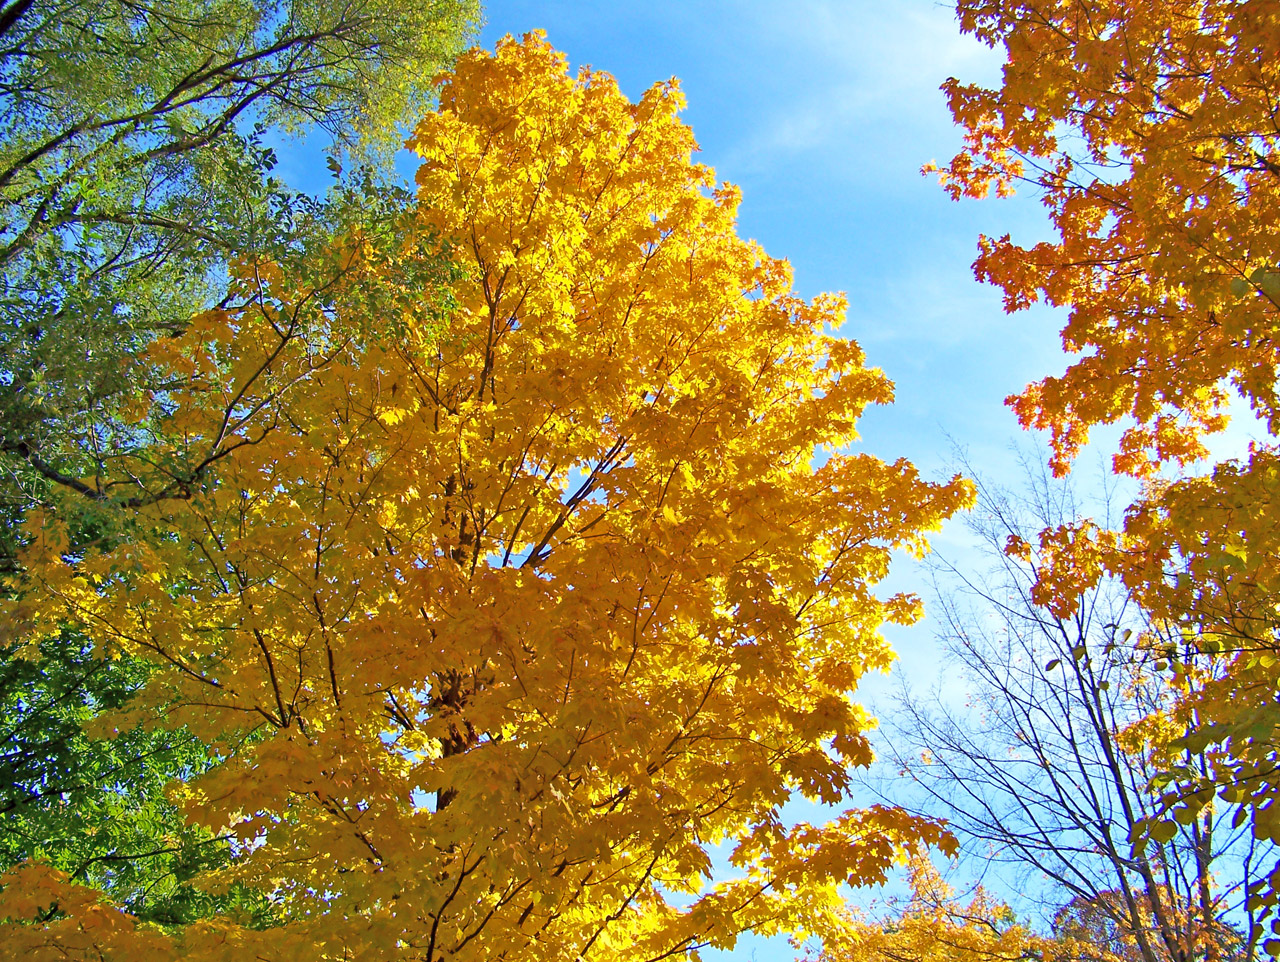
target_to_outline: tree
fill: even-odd
[[[879,879],[903,849],[944,838],[937,824],[888,807],[848,811],[825,825],[786,826],[778,810],[796,791],[835,805],[847,799],[850,766],[868,763],[867,716],[848,696],[863,672],[888,664],[880,623],[916,617],[915,599],[873,595],[894,547],[922,552],[925,534],[970,499],[966,482],[925,483],[910,464],[836,453],[815,469],[815,452],[848,444],[864,405],[889,401],[892,387],[853,343],[824,332],[842,321],[841,297],[796,298],[787,266],[735,234],[736,192],[689,159],[694,146],[674,84],[656,86],[631,105],[606,74],[567,75],[564,59],[536,37],[465,55],[410,141],[423,160],[404,261],[446,250],[466,270],[431,287],[410,282],[355,230],[328,256],[343,268],[331,298],[268,263],[236,271],[235,300],[151,347],[147,363],[176,372],[175,387],[140,398],[135,416],[163,419],[175,459],[217,454],[206,485],[182,498],[141,498],[126,538],[70,554],[65,529],[52,515],[25,525],[22,594],[6,611],[34,639],[77,625],[105,648],[149,658],[158,668],[133,711],[171,705],[159,725],[184,726],[209,746],[219,764],[174,790],[192,822],[232,836],[236,862],[207,876],[211,888],[237,881],[268,893],[281,924],[258,932],[223,919],[177,932],[167,948],[75,887],[28,865],[3,892],[10,945],[74,955],[146,938],[149,952],[187,958],[656,959],[732,942],[740,931],[817,930],[838,915],[837,883]],[[172,483],[155,462],[124,455],[110,466],[141,494]],[[709,846],[729,841],[740,877],[712,883]]]
[[[1104,569],[1121,575],[1162,633],[1201,652],[1227,652],[1231,663],[1221,677],[1199,684],[1163,713],[1167,771],[1175,775],[1166,804],[1190,819],[1215,799],[1245,806],[1258,837],[1279,841],[1275,690],[1280,679],[1275,612],[1278,400],[1276,390],[1280,311],[1280,238],[1273,226],[1280,189],[1280,141],[1273,108],[1280,85],[1276,40],[1280,10],[1271,0],[1158,0],[1154,3],[1020,0],[959,0],[961,28],[1007,53],[1003,85],[994,91],[948,81],[951,109],[965,130],[965,148],[941,173],[954,197],[1007,190],[1020,179],[1040,191],[1059,239],[1023,249],[1009,238],[981,240],[976,272],[1004,289],[1007,309],[1017,310],[1038,299],[1069,309],[1062,343],[1079,356],[1061,376],[1045,378],[1009,400],[1024,426],[1050,431],[1056,470],[1065,471],[1093,425],[1127,422],[1113,466],[1151,484],[1126,520],[1124,536],[1072,527],[1043,533],[1039,542],[1056,560],[1042,572],[1040,594],[1069,607],[1079,579],[1095,580]],[[1210,477],[1178,477],[1176,471],[1206,455],[1205,434],[1222,430],[1233,393],[1248,404],[1266,434],[1245,460],[1218,465]],[[1258,895],[1273,904],[1280,886],[1279,865]],[[1185,659],[1165,659],[1175,687],[1184,683]],[[1177,760],[1189,747],[1208,767],[1188,769]]]
[[[1120,890],[1102,891],[1094,900],[1076,896],[1054,914],[1053,927],[1056,935],[1074,940],[1077,944],[1095,947],[1095,951],[1084,953],[1089,962],[1107,955],[1129,962],[1142,962],[1146,957],[1142,943],[1133,927],[1128,922],[1131,912],[1129,907],[1130,895]],[[1256,955],[1256,946],[1246,946],[1244,937],[1226,921],[1218,920],[1202,936],[1206,957],[1221,959],[1239,959]],[[1145,919],[1149,929],[1157,925],[1158,900],[1143,895],[1135,902],[1139,917]],[[1168,891],[1160,893],[1160,900],[1166,903],[1174,896]]]
[[[258,2],[72,3],[59,0],[12,0],[0,6],[0,429],[0,572],[12,572],[21,518],[38,505],[57,513],[68,527],[71,550],[137,535],[121,515],[138,499],[181,496],[203,484],[204,460],[160,461],[170,483],[141,493],[109,468],[124,454],[143,461],[173,450],[159,421],[120,416],[143,390],[171,387],[172,370],[162,372],[141,359],[148,343],[183,330],[193,313],[225,297],[227,263],[262,258],[302,266],[356,220],[385,254],[399,244],[396,226],[406,194],[363,172],[346,176],[328,199],[297,196],[273,178],[264,132],[323,130],[346,158],[380,157],[398,140],[393,119],[432,97],[431,77],[461,46],[478,11],[472,0],[446,0],[409,6],[365,0],[340,5]],[[213,902],[182,882],[228,852],[224,841],[184,823],[162,792],[167,782],[208,765],[207,751],[186,732],[132,729],[111,740],[82,732],[100,710],[119,708],[152,671],[147,663],[125,655],[107,660],[91,637],[73,629],[37,643],[17,633],[0,653],[0,783],[0,869],[37,855],[76,878],[102,887],[139,917],[179,923]],[[306,272],[320,298],[332,285],[332,269]],[[19,657],[9,645],[17,642],[39,658]]]
[[[206,748],[188,733],[150,730],[140,726],[108,737],[87,735],[83,728],[102,713],[121,709],[147,680],[150,665],[137,659],[110,661],[94,655],[92,642],[69,631],[43,642],[35,660],[8,653],[0,665],[0,715],[4,748],[0,755],[0,866],[6,869],[36,857],[80,883],[105,890],[135,917],[160,924],[183,924],[219,908],[265,923],[270,911],[264,899],[240,888],[221,896],[209,896],[189,883],[198,872],[227,860],[227,839],[185,824],[163,791],[172,779],[201,772],[210,766]]]
[[[1115,956],[1108,948],[1068,936],[1043,937],[1017,922],[1011,909],[978,886],[967,902],[957,902],[954,892],[930,862],[919,858],[912,861],[910,876],[911,895],[896,913],[874,921],[855,916],[851,934],[825,947],[817,962],[1032,962],[1125,962],[1122,956]]]
[[[63,0],[9,0],[0,7],[0,310],[0,455],[7,479],[2,495],[10,512],[22,510],[49,485],[75,486],[94,473],[101,450],[121,442],[105,429],[110,413],[149,376],[134,358],[153,337],[181,330],[195,312],[222,299],[228,260],[258,252],[279,260],[283,247],[324,238],[326,224],[314,225],[315,212],[268,175],[274,156],[260,141],[264,130],[324,129],[339,151],[358,157],[380,156],[398,141],[396,123],[406,109],[419,111],[432,95],[431,77],[460,49],[479,10],[474,0],[438,0],[410,5],[370,0],[339,4],[270,0],[86,3]],[[104,496],[89,485],[81,494]]]
[[[937,597],[945,649],[967,684],[964,708],[942,692],[927,700],[904,689],[898,713],[887,723],[888,766],[907,773],[924,792],[920,809],[945,817],[968,855],[1015,871],[1024,897],[1043,909],[1055,932],[1137,962],[1255,959],[1263,933],[1262,913],[1249,897],[1275,858],[1275,851],[1224,810],[1207,806],[1165,821],[1160,779],[1167,759],[1151,721],[1224,672],[1221,656],[1206,656],[1149,620],[1116,577],[1088,583],[1065,613],[1036,601],[1037,579],[1051,560],[1027,540],[1070,523],[1082,528],[1081,506],[1068,483],[1053,480],[1042,467],[1022,497],[980,484],[977,509],[969,520],[993,568],[987,579],[944,570]],[[1183,691],[1172,686],[1157,662],[1172,645],[1186,666]],[[1185,747],[1176,763],[1203,776],[1210,762]],[[1129,641],[1136,633],[1161,642],[1137,648]]]
[[[153,672],[150,663],[118,650],[107,653],[84,632],[71,628],[31,646],[20,625],[4,625],[0,657],[0,726],[6,747],[0,762],[5,788],[0,791],[0,870],[37,856],[71,875],[101,887],[140,918],[179,923],[222,902],[243,910],[260,922],[268,917],[259,900],[237,889],[217,899],[195,892],[187,882],[193,874],[230,855],[226,838],[186,824],[163,790],[171,779],[189,777],[209,764],[208,749],[184,730],[104,729],[98,713],[121,708]],[[130,516],[140,505],[183,496],[211,481],[209,470],[225,452],[207,449],[176,459],[162,418],[127,418],[118,411],[96,411],[95,437],[116,439],[93,452],[98,468],[78,484],[90,487],[92,498],[71,485],[59,500],[46,485],[43,503],[68,529],[68,553],[147,535]],[[305,208],[333,232],[360,215],[365,255],[400,273],[403,284],[431,284],[452,270],[439,258],[423,257],[411,266],[396,250],[421,253],[398,226],[390,208],[400,192],[364,183],[341,188],[325,201],[307,202]],[[310,241],[299,250],[288,251],[311,298],[332,307],[336,282],[347,272],[337,263],[305,270],[304,251],[320,247]],[[142,491],[127,470],[114,478],[108,465],[118,465],[124,457],[153,463],[163,481]],[[371,292],[352,281],[363,306],[374,311],[396,308],[393,291]],[[171,536],[151,528],[150,535]]]
[[[941,174],[952,196],[981,196],[1024,179],[1040,191],[1060,240],[1020,249],[1010,238],[982,239],[976,273],[1003,288],[1012,311],[1039,299],[1071,309],[1062,340],[1069,351],[1085,354],[1061,377],[1046,378],[1011,402],[1024,425],[1051,430],[1055,468],[1061,469],[1087,438],[1089,426],[1131,418],[1116,467],[1141,475],[1165,460],[1180,463],[1202,456],[1201,435],[1222,428],[1228,380],[1276,433],[1275,350],[1278,244],[1268,216],[1280,191],[1272,97],[1280,82],[1280,67],[1270,54],[1278,10],[1267,0],[1161,0],[1155,3],[1017,0],[963,0],[958,6],[962,29],[1007,52],[1004,86],[994,91],[950,81],[944,86],[957,121],[965,128],[965,148]]]

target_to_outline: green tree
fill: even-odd
[[[0,654],[0,815],[0,863],[7,867],[34,856],[92,887],[110,890],[131,913],[143,919],[164,924],[186,923],[213,910],[236,911],[259,923],[268,919],[266,901],[238,889],[216,899],[186,884],[196,872],[223,863],[231,852],[226,839],[183,825],[164,795],[165,783],[178,776],[202,772],[211,764],[207,748],[191,735],[136,727],[105,737],[89,737],[82,727],[105,712],[122,708],[151,675],[150,666],[136,658],[111,661],[94,656],[94,645],[82,636],[67,632],[41,646],[39,660],[17,657],[10,650]]]
[[[12,0],[0,8],[0,396],[0,446],[13,490],[6,492],[10,513],[39,494],[41,482],[72,487],[93,501],[111,496],[92,480],[113,444],[131,443],[103,427],[113,406],[146,379],[134,356],[152,337],[181,330],[194,313],[222,298],[227,259],[271,251],[297,240],[308,220],[282,185],[268,175],[274,158],[260,136],[270,126],[290,132],[318,129],[328,134],[334,154],[362,159],[387,154],[400,138],[396,119],[419,112],[432,93],[431,77],[460,49],[478,15],[476,0],[431,0],[421,3],[363,0],[336,5],[308,0],[165,0],[155,3],[60,0]]]

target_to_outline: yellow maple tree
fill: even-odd
[[[1058,238],[1026,248],[1006,237],[981,239],[977,275],[1003,288],[1009,311],[1041,300],[1069,311],[1062,344],[1077,356],[1063,374],[1038,381],[1009,401],[1024,426],[1050,431],[1056,471],[1066,471],[1094,425],[1124,423],[1113,468],[1146,482],[1120,533],[1073,525],[1042,534],[1039,600],[1060,611],[1105,569],[1120,574],[1165,633],[1181,639],[1165,659],[1171,685],[1184,693],[1174,709],[1132,735],[1167,758],[1173,780],[1166,800],[1174,817],[1188,822],[1215,799],[1247,806],[1257,837],[1280,841],[1276,688],[1280,683],[1277,532],[1280,528],[1280,398],[1275,387],[1280,360],[1280,140],[1275,104],[1280,97],[1280,4],[1266,0],[959,0],[960,26],[1007,56],[1001,87],[945,84],[953,113],[966,132],[964,148],[940,173],[952,196],[980,196],[1028,182],[1041,193]],[[1193,476],[1183,469],[1206,456],[1205,435],[1224,429],[1233,395],[1247,403],[1262,429],[1247,458],[1218,465],[1209,475]],[[1188,747],[1209,764],[1207,778],[1176,762]],[[1258,898],[1275,903],[1280,885],[1280,865]]]
[[[1011,909],[979,885],[967,901],[958,901],[954,891],[926,856],[913,856],[909,874],[910,895],[901,910],[883,919],[868,919],[857,913],[850,917],[847,931],[830,940],[814,962],[1127,962],[1131,957],[1111,951],[1115,948],[1070,935],[1042,936],[1017,921]]]
[[[849,696],[862,675],[891,662],[880,624],[917,617],[915,598],[873,594],[895,548],[923,552],[926,534],[972,498],[967,482],[926,483],[908,462],[844,453],[864,406],[891,400],[892,386],[837,329],[844,299],[793,295],[789,266],[736,234],[737,192],[690,159],[695,146],[675,83],[657,85],[630,104],[606,73],[569,74],[564,59],[536,35],[463,56],[409,142],[422,160],[402,258],[448,253],[460,270],[442,289],[414,290],[355,230],[334,245],[343,292],[323,299],[267,263],[239,269],[238,303],[197,317],[186,334],[156,344],[148,361],[175,378],[137,404],[165,422],[173,450],[119,459],[117,485],[143,491],[113,542],[71,553],[57,513],[28,520],[18,592],[5,613],[26,645],[72,622],[103,648],[149,657],[160,669],[132,711],[155,724],[183,726],[207,742],[220,764],[172,790],[191,820],[232,837],[238,857],[204,886],[250,885],[270,894],[277,924],[257,931],[223,917],[166,934],[138,927],[68,883],[31,865],[0,879],[0,937],[35,959],[81,957],[220,959],[658,959],[733,941],[740,932],[815,931],[840,913],[839,884],[877,881],[906,849],[946,840],[939,825],[890,808],[852,809],[824,824],[787,825],[779,810],[794,795],[847,805],[851,767],[868,763],[870,718]],[[713,880],[711,848],[727,844],[734,878]],[[195,458],[208,473],[175,483],[173,466]]]

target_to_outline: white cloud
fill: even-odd
[[[746,4],[741,32],[769,45],[773,58],[786,66],[768,68],[802,75],[806,81],[789,85],[786,96],[765,105],[765,114],[731,154],[732,161],[752,166],[769,164],[775,157],[822,151],[858,139],[861,153],[897,154],[907,139],[905,130],[932,129],[945,136],[951,124],[937,86],[950,75],[988,83],[997,79],[1001,57],[974,39],[960,34],[951,8],[928,0],[900,0],[891,4],[852,0],[797,0],[785,5],[768,2]],[[873,144],[867,132],[877,131],[883,142]]]

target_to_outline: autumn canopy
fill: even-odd
[[[869,453],[857,431],[867,406],[892,402],[894,386],[844,333],[844,295],[797,296],[789,265],[738,234],[739,191],[699,163],[674,79],[629,102],[609,73],[570,69],[539,32],[466,51],[480,28],[475,0],[140,0],[123,4],[0,0],[0,789],[0,962],[691,962],[762,936],[815,962],[1253,962],[1280,948],[1280,0],[955,0],[959,30],[1004,61],[998,84],[941,84],[963,142],[950,163],[925,167],[956,200],[1030,192],[1048,216],[1039,238],[980,237],[974,271],[1016,314],[1038,301],[1060,311],[1062,363],[1011,383],[1010,421],[1047,438],[1012,481],[957,451],[965,475],[939,481]],[[956,514],[966,528],[929,567],[931,622],[907,640],[938,656],[938,686],[910,676],[870,714],[855,700],[863,677],[892,663],[883,628],[920,620],[921,601],[886,578]],[[307,193],[281,175],[275,145],[291,132],[324,138],[330,186]],[[1098,498],[1072,469],[1108,426],[1116,429]],[[401,143],[415,155],[413,183],[389,162]],[[959,370],[988,347],[949,340]]]
[[[852,342],[834,335],[845,305],[836,295],[805,301],[790,293],[790,269],[735,233],[736,191],[690,160],[694,145],[675,85],[657,85],[632,105],[605,73],[568,74],[564,58],[536,36],[463,55],[409,143],[420,157],[416,203],[398,220],[395,245],[353,223],[305,276],[258,257],[235,266],[232,297],[146,352],[153,385],[119,415],[151,440],[118,451],[88,484],[120,513],[116,534],[85,543],[55,502],[24,521],[21,576],[4,611],[28,649],[71,626],[94,639],[103,657],[143,657],[158,667],[129,713],[99,720],[103,732],[148,718],[206,743],[212,768],[170,789],[188,820],[229,838],[234,857],[196,881],[211,892],[246,887],[270,896],[270,925],[219,915],[180,929],[138,925],[81,886],[29,864],[3,877],[1,941],[32,959],[122,957],[202,959],[657,959],[705,944],[728,946],[742,930],[819,932],[843,925],[837,884],[879,880],[903,849],[941,838],[937,824],[891,809],[851,810],[825,825],[787,824],[779,808],[795,794],[847,807],[851,767],[869,762],[868,718],[848,697],[863,673],[889,664],[880,624],[916,618],[914,598],[873,594],[895,547],[922,552],[925,534],[970,500],[967,483],[927,484],[909,464],[845,452],[865,405],[889,402],[892,386]],[[727,842],[734,871],[712,882],[711,847]]]

